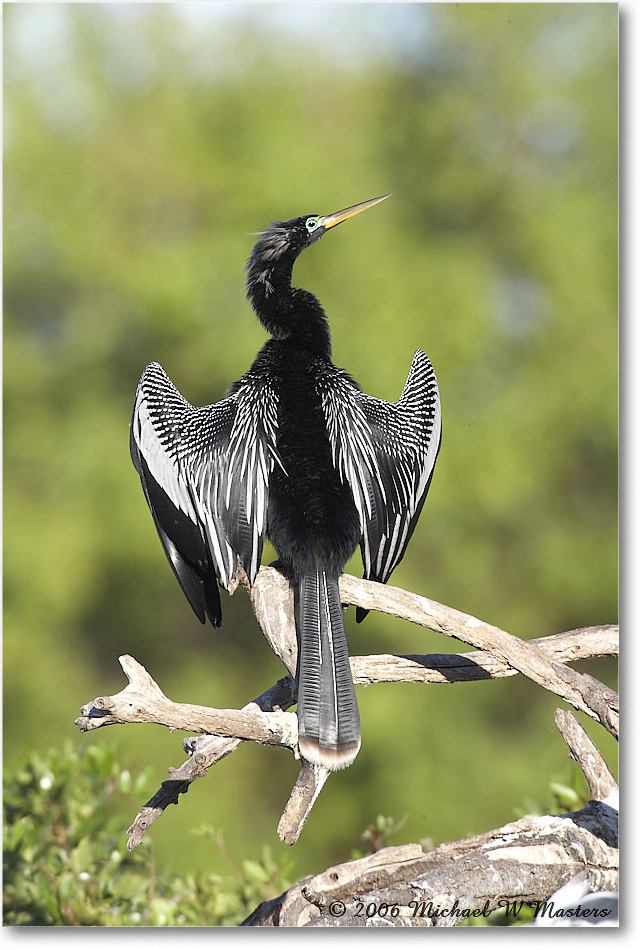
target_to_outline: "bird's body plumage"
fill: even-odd
[[[351,209],[326,219],[311,216],[278,223],[262,234],[248,263],[248,296],[270,336],[247,373],[231,387],[223,402],[196,409],[184,399],[158,364],[148,365],[139,384],[131,428],[131,452],[169,562],[197,616],[218,626],[222,618],[217,583],[229,587],[239,559],[252,584],[259,569],[264,538],[269,537],[284,567],[290,572],[299,602],[300,632],[298,709],[300,750],[307,759],[334,768],[349,765],[360,745],[359,716],[346,646],[338,581],[346,562],[360,543],[366,577],[385,583],[404,552],[426,496],[439,447],[441,430],[439,395],[432,366],[422,350],[416,351],[404,391],[396,404],[366,396],[350,376],[331,362],[330,334],[325,313],[313,294],[291,287],[292,268],[298,254],[329,228],[357,211]]]

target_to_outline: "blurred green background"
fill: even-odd
[[[318,294],[331,319],[335,360],[376,397],[397,399],[416,347],[426,349],[438,374],[445,423],[442,449],[422,519],[392,582],[480,617],[525,638],[617,620],[617,4],[178,4],[13,4],[5,7],[4,338],[4,754],[9,765],[29,750],[110,740],[135,770],[154,765],[154,790],[183,759],[181,734],[150,726],[129,726],[79,737],[73,724],[82,703],[126,685],[116,657],[129,652],[146,666],[172,700],[240,707],[284,673],[262,639],[243,591],[225,601],[222,629],[200,627],[169,570],[128,454],[128,424],[139,374],[150,359],[159,361],[195,405],[215,401],[248,367],[265,337],[244,297],[244,266],[256,231],[274,219],[330,211],[390,191],[391,200],[329,236],[297,262],[295,281]],[[408,816],[398,840],[449,840],[488,829],[514,817],[514,809],[547,800],[550,780],[568,775],[568,752],[553,723],[556,698],[518,678],[452,686],[384,685],[359,690],[364,746],[353,768],[330,778],[291,857],[296,877],[348,858],[375,815]],[[205,821],[221,830],[234,861],[254,856],[265,843],[282,853],[275,826],[299,770],[289,753],[247,745],[214,768],[150,832],[157,874],[223,865],[212,842],[189,833]],[[374,613],[359,627],[350,609],[345,622],[351,653],[456,651],[461,645]],[[582,667],[615,687],[616,662],[602,659]],[[589,729],[615,769],[617,744],[599,727]],[[143,800],[131,796],[132,819]]]

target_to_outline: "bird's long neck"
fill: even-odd
[[[312,352],[331,358],[331,339],[326,315],[319,301],[312,293],[292,286],[292,271],[295,258],[287,255],[274,259],[256,253],[249,262],[247,282],[247,295],[262,325],[276,339],[296,340]]]

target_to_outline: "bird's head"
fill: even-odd
[[[358,204],[329,215],[310,214],[280,222],[276,222],[261,232],[248,263],[250,267],[258,262],[276,264],[281,261],[293,263],[301,252],[321,238],[327,231],[346,220],[384,200],[390,195],[385,195]]]
[[[360,203],[330,215],[307,215],[274,224],[260,233],[247,264],[247,294],[260,321],[268,332],[280,339],[297,336],[311,346],[330,355],[330,337],[324,310],[314,295],[306,291],[293,288],[291,282],[293,265],[300,253],[321,238],[327,231],[346,220],[384,200],[388,195]]]

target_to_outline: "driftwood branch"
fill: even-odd
[[[507,677],[517,675],[518,671],[502,659],[487,651],[473,651],[462,654],[399,655],[354,656],[350,659],[355,683],[366,685],[378,682],[410,682],[443,683],[466,682]],[[618,655],[618,625],[605,625],[578,629],[528,641],[546,654],[549,659],[562,663],[573,662],[582,659]]]
[[[81,708],[81,716],[75,722],[82,733],[106,725],[129,723],[153,723],[187,731],[241,739],[250,739],[259,743],[284,746],[293,750],[297,749],[297,721],[295,715],[275,709],[265,713],[255,701],[242,709],[218,709],[183,703],[176,703],[168,699],[146,670],[132,656],[120,656],[119,661],[129,680],[129,685],[115,696],[99,697]]]
[[[571,756],[578,762],[587,781],[591,799],[598,801],[606,801],[611,800],[613,795],[618,794],[618,785],[601,754],[594,743],[580,725],[576,717],[571,711],[558,709],[555,715],[555,722],[562,736],[569,747]]]
[[[551,637],[525,641],[475,617],[411,592],[344,574],[339,580],[342,603],[389,614],[479,648],[480,652],[460,655],[355,657],[351,659],[355,682],[367,684],[386,681],[449,682],[493,678],[521,673],[601,723],[617,737],[619,703],[617,694],[591,676],[566,668],[566,662],[583,658],[617,653],[617,625],[611,625],[579,629]],[[252,601],[260,626],[272,648],[293,673],[296,663],[296,648],[292,592],[289,580],[273,567],[263,567],[259,573],[251,592]]]
[[[559,661],[549,658],[534,641],[525,641],[477,618],[419,595],[343,574],[340,583],[342,602],[381,611],[407,620],[486,651],[546,689],[557,694],[575,707],[600,722],[617,737],[619,703],[617,694],[590,676],[568,669]]]
[[[312,764],[302,758],[300,772],[278,826],[277,831],[282,840],[289,845],[296,843],[323,786],[330,775],[330,770],[322,766]]]
[[[150,800],[142,807],[128,831],[127,850],[133,850],[141,844],[144,836],[154,822],[160,818],[167,806],[178,803],[178,796],[187,792],[192,781],[205,776],[209,768],[241,746],[243,740],[209,735],[201,735],[184,741],[184,749],[191,757],[179,768],[169,768],[171,779],[163,782],[160,788]],[[256,708],[266,712],[272,710],[287,709],[296,702],[296,687],[292,677],[287,676],[242,709],[246,711]]]
[[[581,811],[567,815],[522,819],[481,835],[440,846],[424,853],[419,844],[381,850],[368,857],[330,868],[320,874],[304,878],[277,899],[260,905],[243,924],[247,926],[455,926],[470,917],[488,916],[493,910],[504,908],[507,914],[515,913],[521,901],[529,904],[542,902],[579,873],[588,871],[590,891],[617,891],[618,861],[616,842],[596,834],[596,828],[612,820],[612,808],[592,801]]]
[[[343,602],[392,614],[480,649],[462,654],[353,657],[351,661],[355,683],[402,682],[453,683],[523,674],[597,720],[617,735],[617,695],[593,678],[568,668],[563,664],[586,657],[617,654],[617,626],[585,628],[527,642],[471,616],[406,591],[343,575],[339,582]],[[286,747],[298,756],[296,715],[285,711],[296,701],[297,640],[292,589],[288,579],[273,567],[262,567],[251,590],[242,572],[237,582],[248,590],[256,618],[270,646],[291,673],[242,709],[216,709],[170,701],[147,671],[130,656],[119,658],[130,683],[117,695],[100,697],[83,706],[76,724],[83,732],[110,724],[140,722],[155,723],[200,734],[184,743],[190,758],[179,768],[170,770],[171,777],[143,807],[129,830],[129,848],[136,847],[151,824],[189,788],[190,783],[246,740]],[[279,824],[279,834],[288,844],[296,841],[329,773],[302,760],[300,772]]]
[[[617,787],[601,756],[572,713],[558,709],[555,719],[574,756],[584,770],[593,798],[583,810],[565,815],[523,818],[495,830],[424,851],[419,843],[381,849],[373,855],[327,869],[323,873],[306,877],[276,899],[262,904],[244,921],[244,926],[305,926],[309,927],[346,926],[455,926],[468,919],[488,915],[497,909],[509,918],[526,904],[539,912],[544,923],[568,912],[566,907],[556,905],[555,891],[581,876],[586,893],[618,890],[618,830]]]

